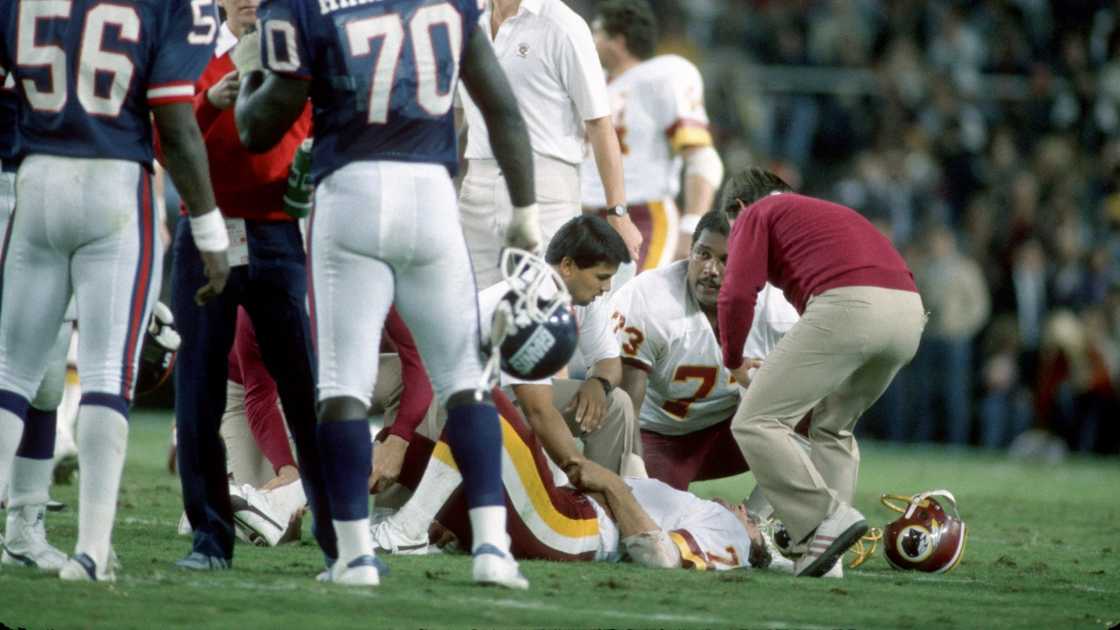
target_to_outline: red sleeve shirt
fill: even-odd
[[[276,384],[264,365],[257,339],[249,317],[244,309],[239,307],[237,312],[236,333],[233,347],[230,353],[230,380],[243,385],[245,390],[244,406],[248,426],[258,447],[272,465],[277,474],[284,465],[296,465],[291,451],[282,413],[278,405],[278,392]]]
[[[728,245],[728,260],[718,302],[718,323],[724,363],[731,370],[743,364],[742,351],[753,321],[757,294],[767,281],[780,288],[799,313],[803,313],[810,298],[830,289],[849,286],[869,286],[917,292],[912,274],[896,249],[867,219],[845,206],[792,193],[766,196],[745,209],[734,222]]]
[[[206,95],[206,91],[235,69],[228,52],[212,58],[197,82],[194,108],[207,152],[210,173],[217,203],[224,216],[268,221],[293,220],[283,210],[282,201],[293,156],[300,143],[309,135],[311,128],[310,104],[277,145],[266,153],[251,153],[241,144],[234,116],[234,109],[219,110],[212,105]]]
[[[415,343],[405,323],[395,308],[390,308],[385,323],[384,334],[396,347],[402,365],[401,374],[403,388],[399,409],[394,423],[389,429],[389,433],[396,435],[407,441],[411,441],[416,429],[423,420],[431,404],[434,394],[429,378]]]

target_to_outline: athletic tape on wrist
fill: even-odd
[[[539,210],[537,202],[526,206],[513,208],[513,212],[514,216],[519,218],[519,220],[523,222],[530,221],[534,221],[538,218]]]
[[[219,210],[215,207],[213,210],[197,217],[193,216],[189,217],[192,236],[199,251],[208,252],[217,252],[225,250],[229,247],[229,240],[224,221]]]

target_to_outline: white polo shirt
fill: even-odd
[[[611,307],[604,297],[598,297],[587,306],[573,306],[572,310],[578,327],[578,347],[588,369],[601,360],[620,357],[620,348],[614,333],[611,318]],[[508,282],[504,280],[481,291],[478,296],[480,323],[484,335],[488,335],[492,325],[494,314],[501,299],[511,288]],[[535,381],[521,380],[502,370],[500,377],[500,385],[504,387],[521,384],[551,384],[551,377]]]
[[[583,19],[560,0],[522,0],[517,14],[504,21],[496,35],[490,31],[491,10],[482,14],[478,25],[490,39],[517,98],[528,129],[532,148],[535,153],[576,165],[582,162],[585,152],[585,136],[584,121],[607,116],[611,113],[605,78],[589,27]],[[493,159],[494,155],[489,143],[487,129],[480,110],[471,100],[465,89],[460,87],[460,97],[469,127],[465,158],[470,159]]]

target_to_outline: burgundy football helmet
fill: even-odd
[[[948,572],[955,568],[963,555],[967,534],[966,524],[960,517],[954,496],[948,490],[933,490],[909,497],[883,494],[880,499],[886,507],[902,514],[897,519],[885,526],[883,537],[884,551],[889,564],[896,569],[938,573]]]

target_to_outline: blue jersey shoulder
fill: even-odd
[[[360,160],[390,160],[441,163],[453,172],[457,163],[457,148],[451,111],[461,63],[469,35],[474,31],[481,11],[480,0],[320,0],[311,3],[294,0],[268,0],[262,6],[263,56],[270,69],[310,80],[316,136],[312,173],[316,180],[350,162]]]
[[[99,0],[74,0],[65,3],[19,2],[3,25],[6,40],[32,41],[45,53],[60,51],[50,64],[9,54],[10,71],[16,76],[20,98],[20,130],[25,152],[129,160],[147,163],[152,160],[151,107],[193,99],[193,85],[212,53],[212,44],[219,25],[214,0],[118,0],[110,4]]]

